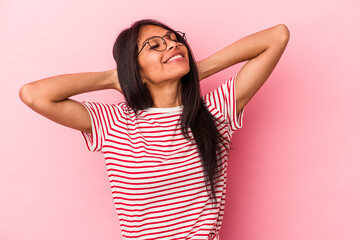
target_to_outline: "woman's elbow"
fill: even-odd
[[[22,86],[19,91],[19,96],[23,103],[24,103],[31,108],[34,109],[39,106],[43,105],[44,99],[45,98],[40,97],[38,90],[31,84],[33,83],[29,83]]]
[[[282,41],[287,42],[288,42],[288,41],[290,37],[290,32],[288,28],[285,24],[281,24],[277,25],[277,27],[278,35]]]
[[[19,91],[19,96],[23,103],[24,102],[26,105],[31,106],[33,104],[33,100],[31,92],[31,88],[30,84],[26,84],[22,86]]]

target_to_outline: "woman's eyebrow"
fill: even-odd
[[[162,36],[170,35],[169,34],[173,33],[173,31],[169,30]],[[144,45],[146,41],[147,41],[151,38],[155,36],[158,36],[156,35],[150,37],[146,39],[145,39],[141,45]]]

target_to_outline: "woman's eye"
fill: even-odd
[[[159,44],[155,44],[157,45],[150,46],[150,49],[157,49],[159,46]]]

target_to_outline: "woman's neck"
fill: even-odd
[[[178,81],[164,84],[151,85],[147,84],[153,100],[153,104],[152,107],[155,108],[165,108],[176,107],[181,105],[181,80]]]

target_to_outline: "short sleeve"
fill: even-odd
[[[214,91],[209,93],[204,96],[204,99],[210,111],[215,115],[220,114],[225,120],[229,124],[232,131],[242,128],[243,123],[242,123],[244,108],[240,111],[238,115],[236,115],[236,107],[235,84],[235,76],[233,76],[224,83]]]
[[[88,111],[91,119],[92,133],[81,132],[85,140],[87,147],[89,151],[97,152],[101,152],[106,136],[108,125],[108,106],[102,103],[88,102],[83,101],[82,103]]]

